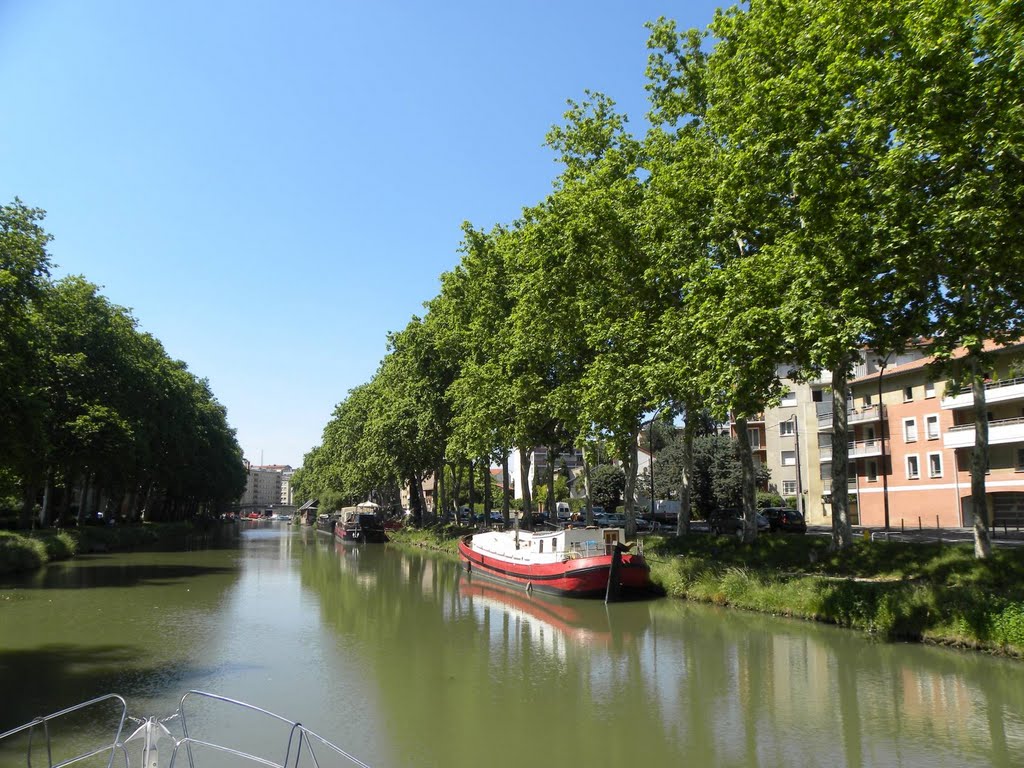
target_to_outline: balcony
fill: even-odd
[[[989,421],[989,445],[1024,443],[1024,418],[1012,418]],[[975,424],[966,424],[952,427],[943,433],[943,447],[952,449],[965,448],[972,448],[975,443]]]
[[[881,449],[882,443],[880,438],[864,440],[850,443],[849,456],[850,459],[855,459],[875,457],[883,455]]]
[[[985,385],[986,405],[1024,400],[1024,376],[1000,381],[990,382]],[[948,397],[944,396],[941,401],[941,407],[945,410],[960,410],[973,408],[973,399],[971,387],[964,387],[955,394]]]
[[[859,424],[866,424],[880,421],[886,414],[884,406],[874,405],[869,406],[865,406],[859,409],[848,409],[847,419],[849,427]],[[832,414],[830,410],[828,413],[818,413],[818,432],[832,432]]]
[[[882,456],[882,442],[880,438],[859,441],[849,442],[849,460]],[[831,446],[819,446],[819,461],[822,463],[827,463],[832,461],[832,450]]]

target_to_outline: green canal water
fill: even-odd
[[[467,574],[450,559],[383,546],[345,547],[304,526],[244,527],[237,548],[89,556],[0,586],[0,732],[40,715],[104,693],[120,692],[139,716],[170,714],[189,688],[242,699],[298,720],[374,767],[483,766],[490,768],[533,766],[1024,766],[1024,663],[941,649],[878,643],[844,630],[661,600],[611,605],[531,596]],[[0,753],[0,765],[18,765],[9,754]]]

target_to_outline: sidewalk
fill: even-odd
[[[917,528],[901,530],[892,527],[889,531],[875,527],[854,526],[854,536],[859,537],[864,536],[866,530],[872,540],[886,540],[925,543],[941,541],[945,543],[974,543],[974,528],[959,527],[955,528]],[[993,546],[1024,546],[1024,530],[1011,528],[997,528],[991,530]],[[831,529],[824,526],[814,526],[814,533],[831,534]]]

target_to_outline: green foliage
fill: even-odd
[[[678,539],[648,540],[647,554],[652,566],[652,580],[672,596],[833,623],[866,631],[887,639],[925,640],[987,648],[1024,656],[1024,591],[1019,580],[1024,570],[1024,553],[1014,549],[998,550],[993,557],[999,562],[976,561],[969,546],[941,547],[858,541],[851,549],[830,553],[824,538],[785,536],[760,537],[751,545],[712,537],[691,536]]]
[[[1024,603],[1018,601],[1009,603],[992,618],[991,640],[998,645],[1009,648],[1024,648]]]
[[[144,502],[148,518],[190,517],[232,501],[243,491],[245,478],[241,452],[222,406],[217,403],[207,383],[190,374],[183,362],[171,360],[158,341],[138,330],[132,314],[101,296],[98,287],[77,275],[52,282],[48,280],[47,234],[41,228],[43,213],[17,202],[0,210],[0,389],[6,394],[0,406],[0,474],[9,486],[12,479],[21,498],[19,527],[28,528],[34,503],[49,484],[51,509],[67,508],[73,491],[86,486],[116,503],[134,500],[128,516],[138,515]],[[96,510],[80,509],[79,516]]]
[[[592,502],[595,506],[602,506],[607,512],[613,512],[621,502],[622,494],[625,484],[625,477],[622,469],[612,465],[602,465],[591,470],[591,491],[590,495]]]
[[[784,506],[783,498],[776,493],[764,491],[758,491],[756,504],[758,509]],[[784,505],[789,506],[788,499]]]
[[[695,438],[693,452],[694,474],[692,484],[692,502],[698,516],[705,517],[713,510],[723,508],[740,508],[742,504],[742,469],[736,441],[719,435]],[[768,480],[767,467],[761,466],[756,477],[759,484]]]
[[[46,545],[40,539],[24,537],[10,532],[0,531],[0,574],[5,574],[36,569],[45,564],[48,558]]]

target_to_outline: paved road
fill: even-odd
[[[878,528],[855,527],[855,535],[862,536],[866,530],[873,540],[884,540],[933,543],[940,540],[944,543],[974,542],[974,533],[972,528],[936,528],[908,529],[904,530],[894,529],[888,531]],[[999,528],[992,531],[992,541],[994,546],[1024,546],[1024,532],[1019,529],[1005,529]],[[828,528],[821,528],[824,532],[829,533]]]
[[[934,543],[939,540],[946,543],[974,542],[973,528],[930,528],[901,530],[893,529],[887,532],[881,528],[854,526],[854,537],[863,537],[868,530],[871,539],[925,543]],[[1024,546],[1024,529],[999,529],[993,531],[993,545],[998,546]],[[808,535],[831,536],[830,526],[818,526],[812,525],[808,527]],[[691,523],[691,530],[695,532],[708,532],[706,521],[698,520]]]

